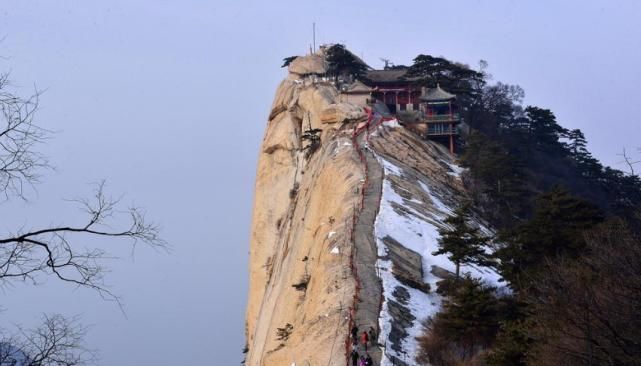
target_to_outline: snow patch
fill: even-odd
[[[412,364],[418,352],[418,343],[416,339],[422,332],[422,321],[436,314],[441,307],[442,297],[435,292],[436,284],[440,279],[430,273],[433,264],[451,272],[455,272],[455,265],[445,255],[435,256],[431,254],[438,250],[439,228],[434,221],[441,222],[453,213],[453,208],[444,203],[426,183],[419,182],[420,186],[430,198],[433,204],[432,220],[419,213],[415,215],[403,215],[394,210],[394,205],[401,205],[410,212],[417,212],[405,203],[418,201],[416,200],[406,200],[397,193],[389,180],[389,175],[402,176],[402,168],[377,155],[384,171],[381,202],[375,224],[375,234],[379,258],[387,258],[387,248],[382,239],[389,235],[407,248],[419,253],[422,257],[423,277],[424,282],[430,285],[431,290],[428,294],[400,283],[392,273],[392,262],[388,259],[377,259],[377,266],[383,287],[383,304],[379,319],[380,332],[378,342],[384,346],[381,366],[393,365],[392,356]],[[388,306],[389,300],[394,298],[393,293],[396,287],[404,287],[410,295],[407,307],[416,319],[407,331],[408,335],[402,342],[401,347],[405,354],[394,351],[388,342],[393,319]],[[492,271],[471,266],[461,266],[461,273],[469,272],[472,276],[481,278],[491,285],[498,287],[500,277]],[[482,231],[491,231],[479,223]],[[450,166],[459,175],[461,170],[457,170]]]
[[[399,124],[397,119],[393,119],[382,122],[381,126],[382,125],[387,127],[396,128],[401,127],[401,125]]]
[[[463,168],[455,164],[446,162],[444,163],[453,171],[448,173],[450,175],[460,178],[462,173],[465,171],[465,168]]]
[[[440,198],[433,194],[429,187],[425,184],[423,182],[419,181],[419,185],[427,194],[430,198],[433,204],[440,212],[445,213],[448,215],[442,218],[445,218],[453,214],[453,212],[448,206],[444,204]]]

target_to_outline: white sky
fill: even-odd
[[[13,81],[26,95],[34,85],[47,89],[38,118],[39,125],[60,132],[42,148],[59,170],[48,174],[29,204],[15,203],[1,207],[0,230],[78,220],[78,212],[61,200],[90,192],[87,184],[106,177],[111,193],[124,193],[164,226],[164,236],[175,248],[170,256],[140,247],[133,260],[124,249],[113,248],[124,259],[110,262],[109,283],[125,298],[126,319],[114,304],[101,301],[95,293],[53,283],[37,287],[18,285],[2,290],[0,324],[32,324],[42,311],[81,315],[92,326],[87,343],[101,350],[104,365],[232,365],[240,362],[247,281],[247,251],[256,160],[274,90],[284,73],[279,67],[283,57],[304,53],[311,42],[311,23],[316,21],[318,42],[342,42],[372,65],[381,67],[380,56],[401,64],[410,64],[413,57],[422,52],[476,65],[479,59],[488,60],[494,79],[523,86],[527,103],[554,110],[562,126],[583,129],[596,156],[608,164],[617,164],[620,148],[641,146],[640,106],[641,64],[641,3],[634,1],[532,1],[349,1],[100,1],[48,1],[0,0],[0,56],[0,70],[11,70]]]

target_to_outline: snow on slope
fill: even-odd
[[[452,272],[455,270],[455,265],[444,256],[435,256],[431,254],[438,249],[439,227],[447,216],[452,214],[455,208],[444,203],[436,190],[430,190],[430,185],[418,180],[419,186],[423,193],[420,198],[412,197],[407,199],[408,193],[403,191],[405,198],[397,191],[403,189],[392,183],[392,178],[396,177],[402,179],[404,175],[403,168],[377,154],[378,159],[384,170],[384,177],[381,202],[375,225],[375,234],[377,242],[379,259],[377,265],[383,286],[383,304],[379,320],[380,330],[379,341],[385,348],[381,365],[393,365],[393,357],[413,365],[418,346],[415,338],[422,332],[422,321],[438,312],[443,298],[435,292],[436,284],[440,279],[430,272],[433,264]],[[431,291],[426,293],[403,284],[392,274],[392,261],[386,258],[389,250],[383,240],[386,236],[390,236],[407,248],[419,253],[422,257],[423,275],[424,282],[430,285]],[[393,319],[390,311],[389,302],[398,287],[405,288],[410,295],[405,307],[409,309],[415,319],[407,330],[407,336],[403,339],[400,351],[391,348],[389,342]],[[469,266],[461,266],[461,273],[469,272],[472,276],[483,278],[489,285],[499,286],[499,276],[494,272]],[[408,203],[417,202],[426,198],[433,202],[426,202],[433,208],[427,212],[419,212]],[[446,163],[455,173],[457,177],[463,169],[450,163]],[[483,232],[491,232],[489,229],[479,224]],[[406,213],[394,208],[402,205]]]

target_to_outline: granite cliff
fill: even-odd
[[[433,256],[442,222],[467,196],[455,158],[442,145],[422,139],[402,127],[393,118],[385,118],[362,105],[345,102],[331,81],[323,77],[328,67],[321,53],[297,58],[289,66],[288,74],[277,89],[260,152],[256,181],[250,249],[250,285],[246,316],[247,351],[245,364],[252,366],[288,366],[345,365],[351,348],[350,331],[356,325],[360,331],[373,329],[377,340],[367,350],[376,365],[413,365],[416,351],[415,337],[421,330],[421,321],[439,310],[441,298],[435,291],[438,281],[451,275],[455,266],[443,256]],[[495,274],[468,267],[467,270],[492,282],[499,280]],[[483,230],[491,230],[478,220]]]

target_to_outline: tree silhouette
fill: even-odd
[[[134,246],[138,243],[143,243],[155,248],[166,248],[166,243],[159,237],[159,227],[146,219],[144,210],[137,207],[121,208],[120,199],[109,196],[105,191],[105,184],[104,180],[96,185],[92,199],[82,198],[72,200],[85,214],[84,223],[74,225],[56,225],[26,229],[27,225],[13,230],[4,227],[0,235],[0,286],[18,282],[37,284],[47,277],[58,279],[76,286],[96,290],[103,299],[115,300],[120,306],[120,299],[105,285],[104,276],[107,270],[102,264],[102,260],[107,258],[107,251],[101,247],[87,245],[90,239],[98,237],[112,241],[125,240]],[[36,125],[34,121],[41,93],[37,90],[29,97],[21,97],[10,86],[8,74],[0,74],[0,195],[6,200],[17,198],[27,200],[26,187],[32,187],[41,182],[41,172],[50,168],[49,160],[36,149],[50,137],[50,132]],[[84,328],[74,319],[67,319],[60,315],[44,316],[42,327],[21,332],[11,337],[5,330],[0,329],[0,344],[19,346],[29,359],[28,366],[63,365],[80,365],[90,360],[82,342]],[[5,215],[14,215],[5,210]]]
[[[479,227],[474,227],[469,224],[470,214],[470,206],[466,204],[456,210],[453,216],[448,217],[444,222],[449,226],[438,231],[441,237],[438,241],[439,245],[439,249],[431,254],[436,255],[442,255],[447,254],[449,259],[456,264],[456,280],[460,275],[460,266],[463,264],[471,264],[486,265],[490,264],[488,255],[485,252],[484,246],[489,239],[481,234]]]

